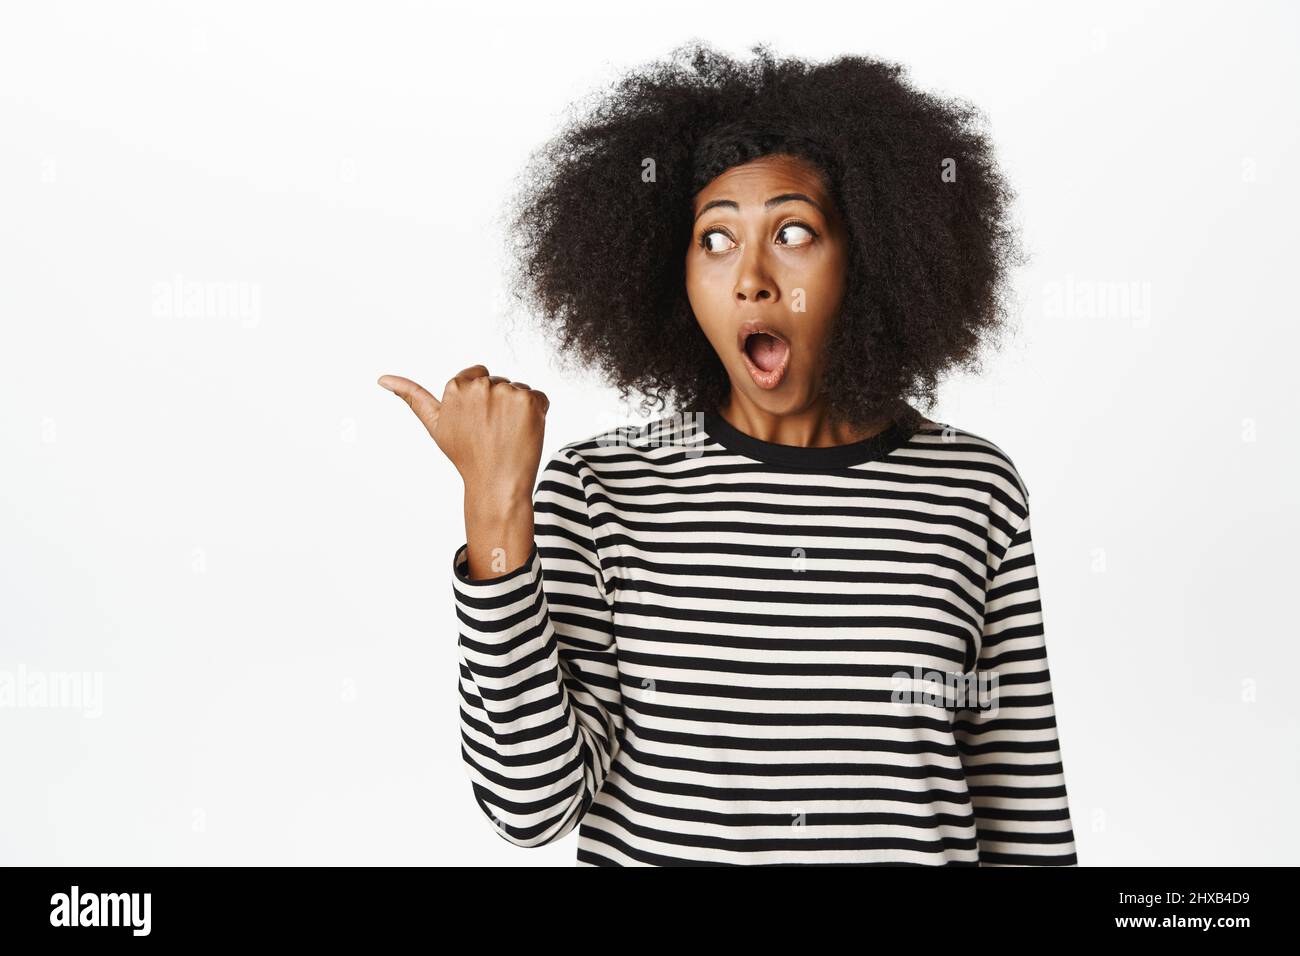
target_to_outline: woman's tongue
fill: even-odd
[[[788,351],[788,345],[783,341],[765,333],[757,333],[750,336],[746,343],[746,348],[751,359],[758,368],[764,371],[772,371],[778,368],[784,360]]]

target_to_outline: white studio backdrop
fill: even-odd
[[[1300,835],[1280,822],[1300,801],[1297,768],[1296,355],[1297,7],[1283,3],[1090,3],[834,3],[652,4],[9,3],[0,19],[0,686],[0,864],[574,864],[575,838],[529,851],[505,843],[476,806],[461,763],[450,561],[463,536],[460,479],[401,401],[374,383],[380,373],[406,374],[434,388],[476,361],[548,392],[547,449],[641,417],[596,379],[561,376],[526,317],[503,310],[500,209],[529,152],[556,131],[571,101],[694,37],[741,56],[756,42],[815,60],[853,52],[904,62],[918,87],[971,99],[986,112],[1033,262],[1017,274],[1020,330],[980,377],[950,380],[930,416],[992,439],[1014,458],[1029,486],[1066,775],[1082,865],[1293,863]],[[60,683],[78,696],[38,699],[30,688]]]

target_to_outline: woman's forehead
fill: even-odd
[[[759,206],[780,195],[793,193],[806,195],[825,211],[830,209],[821,173],[807,161],[784,155],[773,155],[753,160],[726,170],[701,189],[694,198],[694,209],[698,211],[704,204],[718,200],[736,201],[740,208]]]

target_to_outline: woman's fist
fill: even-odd
[[[546,414],[550,404],[545,394],[502,376],[490,375],[484,365],[474,365],[462,371],[446,383],[441,400],[410,379],[391,375],[381,376],[377,383],[404,399],[463,478],[467,492],[500,502],[531,501],[540,463]]]

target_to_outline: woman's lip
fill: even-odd
[[[755,320],[747,320],[741,324],[738,330],[738,346],[742,353],[745,352],[745,345],[748,338],[751,334],[761,332],[766,333],[784,342],[789,348],[789,340],[777,330],[762,322]]]
[[[759,387],[768,390],[773,389],[780,385],[784,378],[790,361],[792,351],[789,341],[770,328],[759,323],[747,322],[742,327],[739,334],[740,350],[747,369],[752,378]],[[757,332],[763,332],[781,340],[787,346],[780,366],[770,371],[764,370],[755,365],[745,347],[745,343],[749,335]]]

